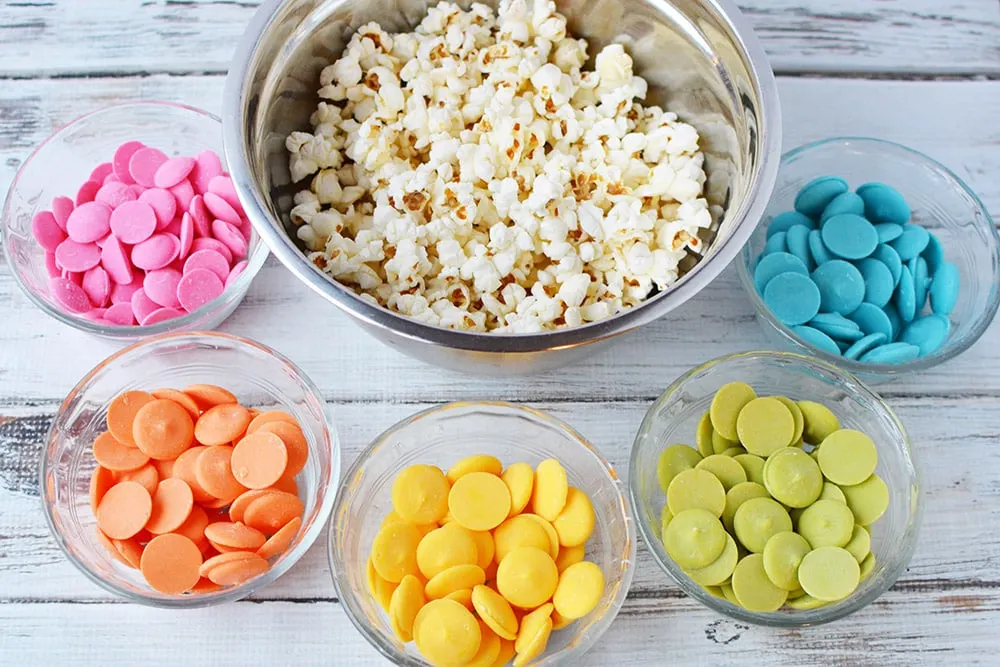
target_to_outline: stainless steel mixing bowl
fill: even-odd
[[[225,152],[236,188],[252,223],[276,257],[302,281],[344,311],[382,342],[429,363],[466,371],[515,374],[543,371],[591,354],[617,336],[655,320],[688,300],[718,275],[740,251],[761,218],[776,177],[780,153],[781,120],[775,80],[761,46],[731,0],[557,0],[558,10],[566,15],[571,33],[589,40],[592,55],[611,41],[623,42],[635,61],[635,71],[649,82],[648,102],[665,106],[699,130],[707,175],[706,194],[719,227],[705,257],[670,289],[610,319],[588,325],[539,334],[491,334],[454,331],[422,323],[367,302],[314,266],[299,249],[288,217],[294,193],[303,186],[291,182],[284,138],[293,130],[310,130],[309,117],[318,102],[317,92],[320,69],[338,58],[354,29],[373,19],[391,32],[411,29],[437,0],[276,0],[262,4],[237,50],[226,84],[223,113]]]

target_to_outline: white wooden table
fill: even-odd
[[[790,632],[751,627],[726,619],[689,600],[657,569],[642,546],[632,590],[616,622],[584,662],[589,665],[630,664],[1000,664],[1000,325],[994,325],[968,353],[942,367],[882,389],[917,441],[926,480],[926,511],[917,555],[891,591],[856,615],[824,627]],[[213,609],[177,613],[124,604],[91,583],[66,561],[47,531],[37,495],[36,470],[40,439],[62,397],[83,374],[115,348],[49,320],[20,294],[5,266],[0,269],[0,664],[369,665],[385,663],[350,624],[336,599],[327,565],[325,533],[288,575],[248,600]],[[1000,220],[1000,8],[996,0],[741,0],[779,72],[786,149],[827,135],[869,135],[899,141],[935,156],[968,181]],[[731,270],[689,303],[626,344],[580,365],[539,377],[497,380],[456,375],[422,365],[378,344],[271,260],[256,279],[244,303],[222,329],[275,346],[303,367],[320,386],[338,422],[345,466],[383,428],[431,403],[457,399],[507,399],[547,409],[578,427],[624,472],[632,439],[647,405],[682,371],[718,355],[765,345]],[[0,0],[0,190],[5,191],[19,164],[46,134],[78,115],[114,101],[152,98],[177,100],[218,111],[228,59],[259,0]]]

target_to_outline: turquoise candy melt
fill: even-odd
[[[863,200],[865,205],[864,212],[865,217],[874,223],[881,222],[890,222],[898,224],[904,224],[909,220],[911,212],[906,200],[895,188],[881,183],[867,183],[858,187],[856,192]]]
[[[913,320],[916,312],[916,305],[915,290],[912,276],[908,267],[903,265],[900,280],[895,293],[894,303],[901,320],[907,323]]]
[[[875,225],[876,232],[878,235],[879,243],[887,243],[899,237],[903,232],[903,227],[894,223],[881,223]]]
[[[883,244],[876,247],[871,257],[886,265],[893,277],[893,288],[897,285],[901,276],[902,262],[898,254],[891,246]]]
[[[837,341],[856,341],[864,335],[859,327],[855,322],[836,313],[820,313],[807,323],[812,327],[826,334]]]
[[[804,186],[797,195],[794,202],[794,209],[804,215],[814,218],[818,218],[829,204],[839,195],[848,191],[848,184],[842,178],[831,176],[824,176],[813,180]]]
[[[843,260],[832,260],[818,267],[811,275],[819,290],[821,298],[821,312],[833,312],[843,315],[851,314],[863,301],[865,292],[865,283],[859,270],[851,264]]]
[[[825,334],[815,328],[808,326],[794,326],[791,330],[797,335],[809,344],[833,355],[840,356],[841,352],[839,347],[835,341]]]
[[[833,255],[828,251],[823,243],[820,230],[813,230],[809,233],[808,244],[811,256],[816,265],[820,265],[834,259]]]
[[[787,251],[791,254],[799,258],[810,270],[814,264],[813,259],[809,250],[808,240],[811,230],[801,225],[797,225],[790,228],[786,234],[786,241]]]
[[[934,313],[941,315],[950,315],[956,304],[959,290],[960,280],[957,267],[952,262],[942,262],[934,273],[930,289],[931,306]]]
[[[915,320],[908,325],[899,338],[903,342],[919,346],[921,356],[928,355],[939,349],[946,339],[950,331],[950,321],[944,315],[932,314]]]
[[[928,275],[928,270],[926,261],[923,257],[919,256],[910,261],[909,267],[914,279],[915,299],[916,307],[915,305],[916,314],[919,315],[923,309],[926,302],[931,281]]]
[[[893,303],[889,302],[883,310],[890,323],[891,331],[890,340],[894,340],[896,336],[900,333],[903,323]]]
[[[850,213],[858,215],[863,215],[864,211],[864,202],[861,197],[852,192],[845,192],[836,196],[824,209],[820,219],[821,224],[825,222],[828,218],[845,213]]]
[[[935,235],[930,234],[927,247],[924,250],[922,254],[927,264],[929,275],[933,276],[937,269],[943,261],[943,249],[939,241]]]
[[[843,355],[846,359],[856,360],[870,350],[888,340],[884,334],[880,333],[871,333],[858,340],[845,351]]]
[[[852,213],[846,213],[830,217],[822,227],[821,236],[824,244],[833,254],[846,259],[856,260],[869,256],[875,249],[878,244],[878,236],[873,225],[863,217]]]
[[[903,229],[903,233],[896,239],[889,244],[897,253],[902,261],[906,262],[920,254],[927,246],[929,242],[929,234],[925,228],[916,225],[906,224]]]
[[[787,252],[786,237],[786,232],[778,232],[773,235],[768,237],[764,249],[763,254],[769,254],[775,252]]]
[[[769,238],[773,235],[779,232],[787,232],[792,226],[801,225],[811,229],[815,228],[815,222],[808,217],[796,211],[788,211],[775,216],[771,221],[767,228],[766,235]]]
[[[894,282],[893,275],[885,264],[876,259],[866,258],[856,264],[865,282],[865,301],[881,308],[885,306],[891,299],[894,288]]]
[[[804,263],[792,254],[781,252],[776,252],[767,255],[758,262],[754,272],[754,281],[759,293],[763,293],[764,289],[769,281],[776,276],[789,271],[808,275],[808,270]]]
[[[917,358],[920,354],[920,349],[918,346],[903,342],[897,342],[881,345],[869,351],[860,357],[860,361],[869,363],[898,364],[907,362]]]
[[[800,273],[786,272],[771,279],[764,288],[763,297],[765,302],[777,318],[788,326],[793,326],[803,324],[815,317],[819,311],[820,295],[818,288],[808,276]]]
[[[870,303],[863,303],[847,317],[856,324],[865,335],[876,333],[883,334],[888,342],[893,340],[895,331],[889,311],[890,307],[893,315],[899,319],[890,303],[885,310]]]

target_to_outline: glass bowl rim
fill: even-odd
[[[330,492],[330,486],[339,486],[341,469],[340,443],[335,422],[328,410],[318,387],[296,364],[279,352],[263,344],[250,339],[219,332],[200,332],[194,331],[163,334],[138,341],[116,352],[104,359],[78,381],[59,406],[44,440],[45,445],[38,466],[39,493],[40,501],[49,531],[65,557],[90,580],[109,592],[128,601],[160,608],[187,609],[207,607],[242,599],[259,589],[272,583],[290,570],[311,547],[325,528],[337,494]],[[190,338],[193,343],[203,343],[215,339],[225,341],[243,349],[250,348],[262,352],[280,362],[305,389],[305,393],[323,404],[323,431],[329,444],[331,474],[323,502],[316,508],[316,518],[295,549],[288,551],[286,556],[267,572],[233,588],[190,596],[156,597],[123,588],[92,570],[78,558],[67,544],[63,532],[57,527],[53,511],[46,497],[46,478],[50,471],[48,452],[50,443],[61,438],[55,431],[61,417],[71,402],[86,391],[93,380],[121,358],[141,352],[145,348],[166,342]],[[322,489],[322,483],[316,492]]]
[[[594,445],[566,422],[544,411],[527,406],[506,401],[472,400],[449,402],[428,407],[398,421],[377,435],[355,459],[344,475],[344,480],[352,480],[359,474],[361,469],[389,439],[420,420],[439,417],[452,410],[470,408],[474,410],[491,408],[505,411],[508,416],[521,416],[544,423],[563,433],[586,451],[591,462],[597,463],[617,493],[616,514],[624,519],[626,540],[620,552],[621,583],[604,616],[597,621],[589,641],[568,646],[551,655],[542,657],[546,665],[552,657],[561,660],[586,653],[608,629],[624,604],[634,576],[638,538],[629,496],[623,482],[610,463]],[[344,502],[348,484],[344,483],[338,490],[329,522],[327,553],[330,572],[340,604],[354,627],[382,656],[399,664],[417,666],[426,664],[410,655],[400,653],[365,619],[358,616],[346,599],[359,597],[346,580],[346,574],[341,574],[337,548],[340,542],[335,524]],[[341,589],[342,583],[347,586],[347,596]]]
[[[895,376],[928,369],[950,360],[964,352],[979,340],[992,323],[1000,305],[1000,278],[992,284],[991,293],[986,308],[978,315],[970,332],[961,343],[943,352],[939,351],[904,363],[894,364],[860,362],[831,354],[798,337],[789,327],[776,318],[758,293],[748,266],[747,257],[749,245],[744,247],[736,264],[739,279],[757,314],[775,329],[782,338],[800,348],[808,350],[811,355],[853,373],[871,376]],[[922,162],[938,174],[942,175],[974,202],[973,211],[981,214],[984,224],[975,223],[979,218],[972,216],[973,223],[988,231],[994,250],[1000,250],[1000,234],[986,206],[975,192],[952,170],[940,162],[921,152],[899,143],[879,138],[859,136],[837,136],[810,142],[795,148],[782,155],[780,161],[778,181],[781,177],[780,168],[799,155],[827,145],[844,145],[852,142],[871,145],[879,149],[898,150],[910,156],[914,162]]]
[[[683,373],[655,400],[644,415],[631,449],[629,469],[629,493],[639,531],[653,560],[680,588],[682,592],[712,610],[739,621],[767,627],[791,628],[821,625],[843,618],[866,607],[890,589],[908,566],[917,546],[923,515],[923,475],[908,432],[896,413],[873,389],[844,369],[823,360],[794,352],[767,350],[752,350],[729,354],[708,361]],[[908,522],[897,553],[898,564],[886,572],[879,584],[872,587],[862,595],[853,594],[844,600],[813,610],[790,612],[752,612],[712,596],[691,580],[667,555],[657,537],[658,530],[647,519],[643,501],[639,496],[639,453],[643,447],[641,441],[649,430],[656,412],[694,377],[717,366],[744,359],[755,358],[791,362],[804,367],[817,369],[833,376],[847,395],[864,397],[875,404],[903,435],[902,441],[891,446],[892,455],[902,458],[916,491],[911,503]]]
[[[256,236],[257,245],[246,258],[247,267],[222,294],[191,313],[147,326],[104,325],[87,319],[80,314],[69,314],[51,304],[29,285],[15,261],[10,245],[14,195],[27,169],[35,163],[48,145],[69,131],[86,123],[101,122],[103,115],[133,108],[147,108],[183,114],[195,124],[193,114],[201,121],[209,121],[219,126],[221,146],[221,121],[219,117],[205,110],[189,105],[164,100],[141,100],[106,105],[75,118],[57,129],[38,144],[19,167],[7,191],[0,217],[0,243],[3,247],[8,267],[17,285],[34,305],[51,317],[64,324],[93,335],[124,340],[142,339],[181,330],[200,320],[222,304],[248,291],[250,284],[262,267],[270,251],[254,229],[251,244]],[[222,150],[219,158],[225,158]]]

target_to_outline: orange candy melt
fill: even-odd
[[[241,584],[270,570],[269,559],[278,557],[290,547],[301,530],[304,510],[295,477],[306,465],[309,452],[307,438],[293,416],[282,410],[260,411],[240,405],[236,396],[224,388],[209,384],[195,384],[180,390],[162,387],[151,392],[131,391],[119,395],[108,405],[107,430],[95,439],[92,450],[97,463],[90,482],[90,504],[98,523],[97,538],[115,560],[128,567],[139,569],[152,589],[168,595],[202,594]]]

